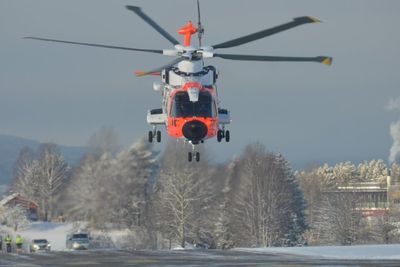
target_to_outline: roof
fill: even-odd
[[[20,194],[18,193],[14,193],[12,194],[8,196],[7,196],[0,201],[0,206],[4,206],[12,200],[16,198],[18,198],[24,201],[32,203],[37,206],[39,205],[35,202],[31,200],[27,199]]]

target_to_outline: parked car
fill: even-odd
[[[30,252],[46,251],[50,251],[51,249],[51,244],[45,239],[32,239],[30,243]]]
[[[73,234],[67,235],[66,246],[67,249],[72,249],[76,250],[83,249],[89,249],[90,245],[90,238],[88,234],[84,233],[77,233]]]

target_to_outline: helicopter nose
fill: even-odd
[[[182,129],[184,137],[191,141],[198,142],[200,141],[206,136],[207,132],[207,126],[202,122],[197,120],[193,120],[184,124],[183,129]]]

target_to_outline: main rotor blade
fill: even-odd
[[[333,58],[324,56],[310,57],[292,57],[270,56],[249,55],[227,54],[215,54],[213,56],[215,57],[219,57],[225,59],[235,60],[250,61],[260,61],[281,62],[317,62],[322,63],[327,65],[331,65],[332,63],[332,59]]]
[[[127,47],[115,46],[100,44],[91,43],[79,42],[68,41],[53,39],[42,38],[36,37],[24,37],[24,39],[30,39],[44,41],[54,42],[65,43],[69,44],[80,45],[96,47],[107,48],[125,50],[154,53],[163,54],[163,50],[146,49],[134,48]]]
[[[223,48],[228,48],[237,46],[257,40],[289,29],[308,23],[314,23],[321,22],[317,19],[312,17],[305,16],[303,17],[294,18],[293,21],[277,26],[254,33],[228,41],[212,46],[214,49]]]
[[[147,75],[149,75],[153,73],[160,72],[165,69],[169,67],[173,66],[186,59],[187,58],[181,57],[174,60],[167,64],[152,70],[143,72],[136,72],[136,76],[141,77]]]
[[[127,9],[132,11],[140,17],[152,27],[159,33],[172,43],[174,45],[176,45],[180,43],[172,36],[159,25],[143,12],[141,8],[137,6],[133,6],[127,5],[126,7]]]

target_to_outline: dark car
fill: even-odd
[[[30,252],[46,251],[50,251],[51,249],[51,244],[45,239],[33,239],[30,244]]]

